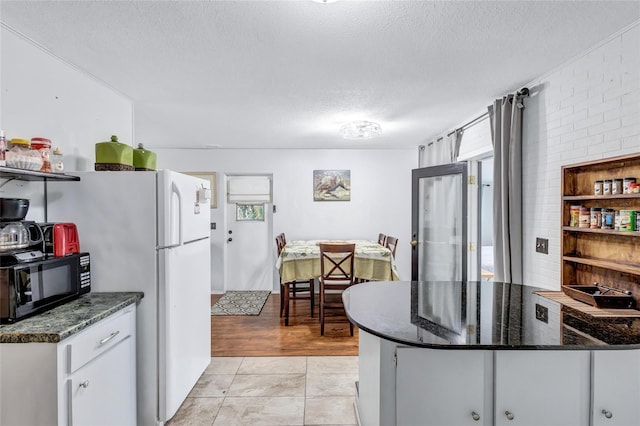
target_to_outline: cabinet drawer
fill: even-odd
[[[134,332],[135,320],[135,312],[133,307],[128,307],[121,312],[113,315],[97,323],[71,339],[67,346],[68,355],[68,372],[72,373],[82,366],[119,342],[127,338]]]

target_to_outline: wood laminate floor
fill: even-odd
[[[285,356],[318,356],[341,355],[358,355],[358,330],[354,326],[354,336],[349,336],[349,323],[345,316],[332,318],[325,325],[325,336],[320,336],[320,323],[318,317],[318,297],[316,297],[316,306],[313,319],[310,315],[309,300],[291,301],[289,326],[284,326],[284,319],[279,317],[280,295],[271,293],[259,316],[211,316],[211,333],[212,345],[211,356],[220,357]],[[211,295],[212,306],[222,295]]]

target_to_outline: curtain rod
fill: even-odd
[[[458,128],[454,129],[454,130],[447,134],[447,136],[450,136],[460,130],[464,130],[471,126],[475,124],[479,121],[487,117],[488,117],[489,114],[490,113],[486,112],[468,122],[462,126]]]
[[[475,124],[479,121],[489,116],[489,112],[485,112],[479,116],[447,134],[447,137],[452,135],[458,131],[467,129],[469,127]],[[524,96],[529,96],[529,88],[525,87],[515,93],[517,97]]]

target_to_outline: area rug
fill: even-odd
[[[211,315],[259,315],[271,291],[228,291],[211,307]]]

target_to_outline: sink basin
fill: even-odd
[[[628,294],[621,290],[594,285],[567,285],[562,287],[563,292],[570,297],[581,302],[600,308],[614,308],[619,309],[632,308],[636,309],[636,303],[632,295]]]

